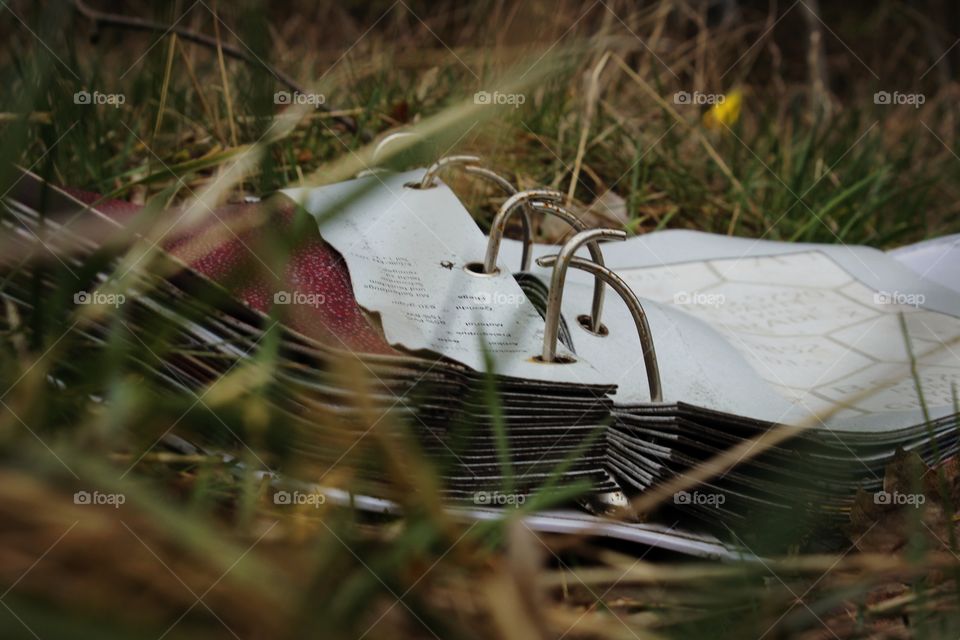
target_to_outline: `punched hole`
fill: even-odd
[[[501,272],[498,267],[494,267],[493,271],[488,273],[484,271],[484,264],[481,262],[471,262],[463,266],[464,270],[472,275],[479,277],[492,277],[497,275]]]
[[[576,359],[570,356],[562,355],[557,355],[553,361],[549,362],[544,361],[542,355],[538,355],[533,357],[533,361],[542,364],[571,364],[576,362]]]
[[[609,329],[601,322],[599,329],[595,332],[592,327],[592,317],[588,315],[584,314],[578,316],[577,319],[578,324],[587,332],[597,336],[604,337],[609,336]]]
[[[436,181],[426,186],[422,186],[421,182],[409,182],[404,184],[404,187],[417,190],[426,190],[435,188],[437,186]]]

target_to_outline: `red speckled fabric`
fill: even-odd
[[[347,267],[341,256],[322,240],[315,226],[307,225],[309,235],[299,241],[290,256],[284,273],[271,273],[257,256],[269,265],[268,235],[262,223],[248,229],[232,232],[226,226],[234,221],[240,229],[246,220],[259,212],[277,232],[291,230],[294,220],[294,204],[236,204],[217,207],[191,235],[170,236],[161,243],[165,249],[185,262],[193,269],[228,289],[240,300],[256,310],[269,313],[278,292],[285,292],[294,300],[298,295],[301,303],[285,305],[284,321],[292,328],[333,348],[346,349],[359,353],[398,354],[371,325],[355,300]],[[124,201],[109,200],[96,203],[97,210],[122,224],[141,211],[141,207]],[[88,204],[95,203],[100,195],[67,188],[71,195]],[[174,223],[181,212],[170,210],[170,225]]]

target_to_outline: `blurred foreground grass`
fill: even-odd
[[[397,128],[427,124],[430,138],[393,161],[417,167],[452,152],[476,152],[523,187],[548,185],[570,193],[599,223],[637,233],[672,226],[771,239],[891,246],[960,230],[957,212],[956,85],[950,71],[951,23],[936,4],[874,3],[859,11],[824,6],[822,37],[829,92],[810,79],[804,2],[770,15],[752,4],[514,3],[231,4],[129,3],[115,10],[219,38],[249,55],[249,64],[177,37],[94,24],[66,3],[9,2],[2,9],[0,186],[7,192],[19,163],[58,183],[150,205],[164,225],[166,206],[193,204],[200,195],[233,202],[310,179],[335,181],[351,162],[360,169],[371,139]],[[397,483],[388,493],[406,509],[402,519],[365,515],[331,506],[279,509],[254,471],[280,463],[294,475],[314,479],[321,472],[285,445],[283,425],[266,408],[271,383],[250,384],[238,375],[210,387],[211,398],[160,394],[142,371],[168,353],[176,325],[131,331],[122,310],[107,312],[105,348],[93,350],[71,330],[88,327],[72,307],[76,271],[90,278],[129,247],[70,266],[46,254],[22,281],[35,313],[25,318],[4,307],[0,407],[0,510],[0,625],[4,637],[343,637],[952,637],[960,631],[955,557],[913,521],[898,554],[860,552],[840,535],[811,541],[793,521],[744,523],[772,557],[764,563],[705,564],[595,541],[537,535],[516,520],[473,526],[451,519],[432,496],[436,474],[413,447],[397,447],[392,423],[359,434],[323,483],[352,490],[364,486],[363,467],[371,461],[392,470]],[[324,109],[304,105],[295,121],[278,119],[277,92],[294,91],[276,80],[271,66],[299,79]],[[706,105],[688,104],[678,94],[728,95],[742,90],[740,117],[705,127]],[[236,460],[153,448],[171,428],[175,434],[218,441]],[[471,183],[452,181],[485,225],[497,201]],[[252,355],[268,381],[275,365],[276,345],[268,333]],[[277,267],[296,238],[280,237],[266,260],[247,265],[255,271]],[[77,505],[76,491],[123,495],[123,504]],[[876,103],[880,91],[924,95],[922,106]],[[476,105],[477,91],[523,96],[522,104]],[[362,395],[363,375],[345,363],[338,373]],[[543,225],[538,237],[556,241],[557,230]],[[4,287],[24,274],[4,273]],[[69,378],[67,392],[50,382]]]

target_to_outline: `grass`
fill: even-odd
[[[56,182],[151,206],[162,230],[174,205],[196,206],[198,195],[231,202],[307,181],[334,182],[354,173],[370,155],[370,140],[399,127],[420,127],[428,138],[390,159],[395,167],[420,166],[448,153],[475,153],[523,187],[546,185],[571,192],[584,209],[601,196],[623,200],[622,226],[632,233],[681,227],[779,240],[894,246],[958,230],[954,54],[936,59],[956,39],[932,2],[918,7],[887,0],[858,9],[823,6],[824,52],[831,93],[825,100],[809,81],[803,7],[784,5],[774,17],[752,2],[727,21],[715,9],[678,3],[504,3],[221,3],[218,24],[209,3],[128,3],[121,11],[218,37],[249,52],[255,64],[234,60],[183,39],[100,27],[61,4],[6,3],[0,22],[7,46],[1,53],[0,185],[12,185],[17,163]],[[333,487],[368,489],[370,466],[391,470],[394,487],[375,487],[404,506],[405,518],[380,517],[335,507],[278,510],[254,469],[280,465],[296,477],[316,477],[328,470],[298,449],[295,426],[276,405],[280,335],[272,330],[250,348],[255,358],[245,366],[227,358],[209,365],[225,375],[206,382],[202,397],[171,392],[155,380],[165,358],[189,355],[176,321],[130,315],[124,307],[81,319],[86,337],[65,331],[78,319],[69,298],[99,272],[145,255],[128,283],[154,290],[164,259],[126,241],[74,264],[43,255],[16,269],[5,265],[3,287],[29,301],[28,315],[3,307],[0,395],[1,625],[4,637],[398,637],[831,637],[921,637],[955,637],[959,628],[954,556],[913,523],[904,552],[851,548],[849,540],[802,538],[791,522],[745,523],[771,550],[768,563],[702,563],[592,540],[536,535],[515,520],[470,526],[445,513],[435,495],[436,475],[402,425],[388,419],[351,447],[369,425],[338,425],[354,437],[327,444],[346,459],[323,479]],[[717,129],[704,126],[701,108],[674,103],[675,91],[726,93],[739,88],[745,97],[739,119]],[[279,68],[325,98],[325,109],[306,109],[296,120],[275,119],[274,92],[285,90],[268,69]],[[448,177],[484,227],[493,216],[496,195],[461,177]],[[171,426],[185,438],[215,443],[236,459],[152,448]],[[295,230],[269,237],[250,273],[279,268],[297,239]],[[474,106],[471,96],[481,90],[523,94],[519,108]],[[123,494],[126,504],[92,509],[73,502],[75,490]],[[874,104],[877,90],[925,95],[921,108]],[[347,362],[329,372],[362,395],[370,381]],[[75,104],[75,92],[124,95],[118,107]],[[174,306],[185,318],[206,318],[219,301],[199,297],[194,306]],[[52,392],[49,377],[68,382],[66,391]],[[497,408],[489,386],[477,396]]]

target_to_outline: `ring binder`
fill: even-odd
[[[647,252],[607,251],[607,264],[575,256],[579,247],[625,237],[619,230],[582,230],[556,254],[536,261],[552,271],[549,289],[536,273],[476,279],[455,268],[500,242],[506,215],[501,215],[489,241],[443,183],[431,192],[402,188],[424,180],[423,170],[378,175],[362,199],[340,204],[359,187],[351,183],[282,191],[272,203],[225,205],[230,216],[269,206],[272,222],[292,231],[298,204],[320,218],[319,234],[291,249],[286,291],[277,291],[266,278],[235,279],[232,272],[250,246],[270,240],[260,225],[199,252],[178,236],[164,239],[172,268],[159,268],[128,301],[137,329],[146,330],[153,319],[177,322],[175,358],[151,371],[157,382],[178,392],[204,388],[255,347],[269,323],[272,305],[291,304],[282,319],[279,408],[289,416],[296,448],[320,464],[337,464],[338,425],[364,424],[371,409],[355,410],[356,389],[338,380],[337,363],[357,357],[378,381],[370,397],[373,409],[409,421],[426,453],[443,463],[440,490],[445,499],[466,500],[507,482],[524,497],[554,482],[587,479],[598,494],[591,503],[624,501],[617,485],[641,492],[684,477],[705,461],[754,443],[779,425],[797,428],[701,484],[713,502],[676,502],[676,507],[714,522],[731,522],[753,512],[788,513],[801,498],[805,509],[828,518],[846,515],[858,489],[882,489],[882,469],[900,450],[914,452],[930,465],[958,452],[956,407],[949,394],[960,370],[949,348],[960,340],[960,299],[893,266],[883,254],[822,246],[767,244],[751,250],[756,241],[677,231],[657,238],[678,273]],[[54,186],[27,192],[37,211],[9,200],[27,199],[25,178],[0,209],[12,249],[0,258],[11,274],[0,295],[24,315],[32,312],[36,271],[21,268],[18,256],[42,252],[37,231],[45,229],[58,254],[83,257],[102,245],[101,222],[126,223],[140,208],[91,194],[61,193],[69,207],[54,206]],[[568,309],[587,305],[595,283],[564,280],[568,268],[584,271],[621,295],[636,327],[616,303],[605,310],[610,339],[576,336],[583,348],[571,354],[558,345],[563,297]],[[639,336],[649,389],[616,385],[635,330]],[[511,195],[512,206],[572,218],[555,191]],[[877,289],[853,264],[873,265],[893,290],[929,294],[932,300],[912,307]],[[472,394],[486,391],[490,374],[503,404],[499,417]],[[106,317],[96,317],[81,339],[98,348],[109,330]],[[836,343],[805,365],[778,353],[813,353],[807,346]],[[89,283],[99,291],[114,262],[91,271]],[[451,443],[463,436],[465,456],[446,466]],[[665,402],[656,347],[669,356],[661,369],[672,389]],[[823,380],[823,365],[835,352],[839,366],[830,380]],[[366,480],[387,486],[393,480],[377,466]],[[509,466],[502,463],[501,420],[509,436]],[[777,352],[766,359],[742,342],[747,339]],[[920,380],[935,400],[913,399]],[[789,396],[775,383],[782,374],[794,385]],[[484,171],[468,158],[460,166],[478,176]],[[643,283],[643,305],[626,282]],[[396,408],[396,398],[414,394],[418,401]],[[342,216],[323,216],[330,206],[344,206]],[[555,367],[537,365],[529,355],[542,362],[576,361]],[[81,212],[76,229],[58,220],[69,219]],[[395,217],[381,214],[400,198]],[[186,242],[202,235],[204,226],[184,236]],[[844,344],[857,344],[858,353],[841,351]],[[910,352],[912,338],[927,350]],[[40,277],[45,292],[54,285]],[[837,305],[809,303],[836,299]]]
[[[848,514],[858,488],[882,489],[883,468],[901,450],[914,452],[930,464],[957,453],[956,408],[949,393],[960,374],[955,357],[944,348],[960,342],[960,299],[899,269],[879,252],[721,237],[675,230],[655,238],[668,252],[605,250],[606,264],[597,267],[577,245],[624,235],[613,231],[591,231],[537,263],[554,271],[537,285],[524,287],[504,273],[474,278],[495,265],[508,212],[522,203],[541,210],[564,206],[563,195],[549,190],[514,195],[503,207],[488,239],[444,184],[426,192],[401,187],[422,181],[423,169],[383,178],[384,184],[338,217],[322,220],[321,236],[344,255],[360,308],[377,315],[385,340],[407,352],[437,354],[466,366],[473,374],[485,369],[513,383],[511,432],[522,432],[521,456],[537,457],[536,450],[555,436],[562,446],[575,450],[566,432],[584,421],[561,407],[578,411],[589,389],[607,396],[609,414],[592,423],[603,436],[603,466],[631,494],[678,482],[709,459],[731,455],[725,471],[697,485],[711,501],[674,501],[677,509],[716,522],[733,523],[755,513],[778,517],[797,509],[833,521]],[[606,339],[574,332],[578,350],[558,344],[561,313],[588,306],[600,273],[626,302],[605,308]],[[317,216],[351,188],[334,186],[287,192],[297,201],[308,198]],[[471,441],[471,455],[483,446],[483,478],[497,474],[492,437]],[[627,363],[643,358],[648,382],[618,385]],[[883,290],[923,293],[929,300],[914,307]],[[477,490],[476,481],[459,475],[449,480],[457,491]],[[357,246],[357,228],[376,251],[376,260]],[[385,221],[380,214],[398,197],[406,203]],[[563,276],[569,267],[589,272],[583,280]],[[426,299],[437,314],[425,318],[418,313]],[[644,293],[642,306],[621,281]],[[532,280],[548,273],[536,268],[522,277]],[[584,473],[591,472],[599,455],[584,463]],[[430,396],[445,410],[446,396]],[[493,425],[486,413],[480,414],[485,429]],[[422,283],[410,292],[405,282]],[[616,269],[622,281],[603,270]],[[577,403],[563,400],[577,392]],[[669,355],[660,364],[656,351]]]
[[[608,229],[593,229],[579,232],[564,244],[557,255],[558,261],[552,273],[548,298],[547,312],[545,317],[544,340],[541,360],[546,363],[557,362],[556,354],[557,340],[561,314],[561,305],[567,267],[572,256],[584,244],[610,240],[625,240],[627,235],[624,231]]]
[[[571,252],[567,257],[566,266],[585,271],[603,280],[624,300],[636,324],[641,345],[651,401],[656,403],[663,402],[661,381],[658,362],[652,336],[645,312],[637,296],[626,282],[613,271],[602,265],[574,256]],[[541,257],[537,261],[538,266],[558,268],[555,266],[563,263],[559,255]]]
[[[535,211],[558,217],[579,232],[586,230],[586,226],[571,212],[557,203],[566,197],[558,191],[543,189],[533,189],[518,193],[506,201],[498,212],[491,226],[483,268],[484,273],[495,273],[498,253],[506,223],[515,208],[534,198],[538,198],[528,206]],[[602,335],[601,329],[602,325],[601,321],[604,291],[604,282],[598,278],[595,284],[591,313],[587,329],[598,335]],[[604,264],[602,253],[597,242],[590,242],[587,247],[593,261],[601,265]],[[533,248],[525,245],[523,249],[525,255]]]

